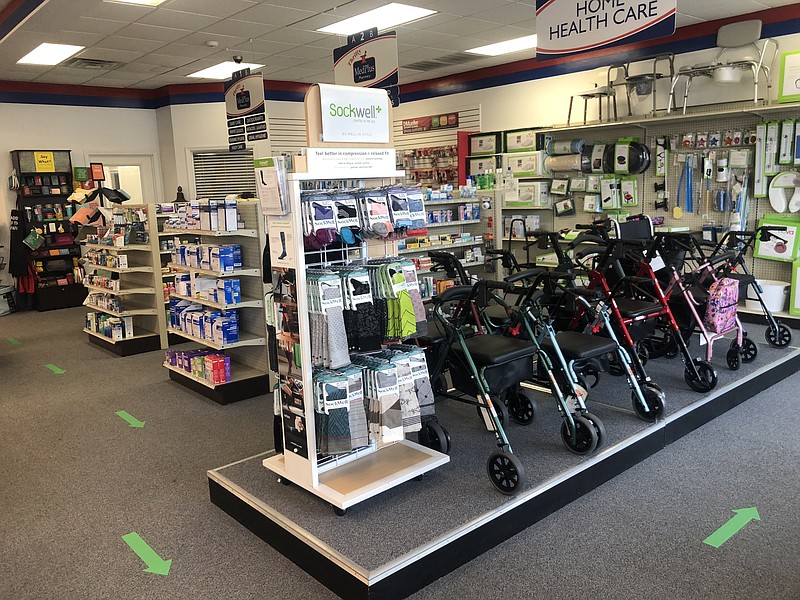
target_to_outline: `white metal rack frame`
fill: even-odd
[[[87,271],[108,273],[120,281],[120,290],[108,289],[85,282],[85,286],[90,294],[101,294],[121,298],[122,310],[112,310],[88,301],[85,305],[87,310],[120,318],[132,317],[134,327],[133,335],[120,340],[114,340],[94,331],[84,328],[90,342],[105,348],[121,356],[125,356],[165,348],[168,343],[165,322],[165,307],[162,301],[160,271],[158,228],[154,205],[138,205],[124,204],[123,209],[141,211],[146,217],[145,226],[150,241],[146,244],[134,244],[119,246],[91,243],[82,243],[85,249],[107,251],[115,255],[125,254],[128,261],[128,268],[116,268],[89,262],[84,264]]]
[[[225,404],[270,393],[270,384],[267,347],[266,315],[264,305],[265,286],[262,280],[261,262],[265,244],[263,218],[259,202],[252,200],[238,200],[237,208],[245,227],[236,231],[226,232],[183,229],[165,229],[160,232],[161,239],[195,237],[208,244],[237,244],[242,246],[243,268],[230,272],[220,272],[170,263],[166,264],[172,272],[163,276],[174,276],[175,272],[188,272],[193,282],[196,277],[240,278],[242,302],[235,304],[226,304],[172,293],[171,298],[191,301],[213,309],[229,310],[236,309],[239,315],[239,342],[224,344],[198,337],[171,327],[166,327],[171,339],[178,343],[190,341],[205,347],[220,351],[231,358],[231,380],[225,383],[213,384],[194,376],[190,373],[165,363],[171,379],[221,404]]]
[[[303,407],[290,407],[281,401],[285,453],[265,459],[262,464],[272,472],[330,503],[338,510],[343,510],[448,462],[448,456],[406,440],[379,447],[374,446],[334,459],[318,460],[315,413],[310,396],[299,399]],[[292,365],[289,371],[285,359],[279,361],[281,385],[299,384],[301,390],[312,390],[312,380],[310,335],[305,274],[307,267],[303,241],[300,203],[301,183],[323,179],[311,173],[289,174],[290,200],[290,214],[285,217],[268,217],[270,239],[276,239],[273,232],[282,232],[287,243],[291,240],[291,247],[283,260],[275,260],[280,252],[272,252],[273,273],[279,274],[293,271],[295,292],[291,305],[296,306],[297,322],[296,346],[301,352],[300,366]],[[381,173],[357,171],[340,173],[340,179],[364,180],[368,186],[379,186],[394,182],[403,172]],[[286,443],[288,434],[286,424],[296,417],[302,420],[302,435],[295,428],[292,445]],[[378,243],[382,247],[374,251],[366,250],[367,255],[385,254],[384,244]],[[282,300],[276,296],[276,304]]]

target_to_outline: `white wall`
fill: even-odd
[[[0,104],[0,120],[3,124],[3,133],[0,137],[0,220],[0,243],[7,247],[0,249],[4,256],[8,256],[9,233],[8,229],[10,212],[16,204],[16,193],[8,190],[7,179],[11,172],[11,162],[10,151],[17,149],[71,149],[73,165],[82,166],[87,165],[86,157],[87,153],[123,154],[130,153],[153,154],[156,162],[160,161],[155,111],[149,110],[42,105]],[[7,269],[0,274],[5,282],[11,282]]]
[[[583,72],[417,101],[403,104],[395,110],[394,118],[405,118],[432,114],[480,105],[483,131],[491,131],[533,126],[548,126],[566,123],[571,94],[593,88],[595,83],[605,82],[606,69]],[[690,105],[729,102],[751,99],[753,90],[751,75],[744,75],[742,83],[734,86],[721,86],[703,78],[694,79],[689,97]],[[772,96],[776,99],[780,68],[780,52],[800,49],[800,34],[778,38],[780,51],[773,67],[773,83]],[[712,61],[716,56],[717,50],[706,50],[675,56],[675,68]],[[666,80],[659,84],[658,107],[666,107],[669,85]],[[582,120],[583,101],[576,97],[573,112],[573,124]],[[649,97],[634,107],[634,114],[644,114],[652,108],[651,101]],[[589,120],[597,120],[597,100],[589,103]],[[619,116],[624,116],[627,109],[623,95],[618,101]],[[682,81],[678,87],[677,103],[682,104],[683,86]],[[637,64],[631,73],[641,73],[644,69]]]

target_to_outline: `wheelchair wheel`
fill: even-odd
[[[748,337],[744,337],[743,342],[741,348],[741,359],[743,363],[749,363],[755,360],[758,354],[758,348],[756,344]]]
[[[506,495],[512,496],[517,492],[518,488],[524,485],[525,481],[525,473],[522,464],[516,456],[506,451],[498,450],[491,454],[487,462],[487,473],[490,480],[497,490]]]
[[[531,393],[518,387],[512,387],[506,393],[506,403],[510,419],[514,422],[521,425],[529,425],[534,421],[536,412],[538,407],[535,399]]]
[[[589,454],[597,448],[598,442],[598,435],[594,425],[590,420],[582,416],[576,416],[574,419],[576,429],[574,439],[572,438],[567,421],[563,419],[561,427],[561,434],[562,440],[569,450],[574,453],[580,455],[584,455]]]

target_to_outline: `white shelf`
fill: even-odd
[[[470,225],[481,225],[481,220],[476,219],[474,220],[462,220],[446,222],[432,223],[427,224],[426,227],[427,229],[451,226]]]
[[[473,240],[469,242],[463,242],[443,244],[432,245],[420,248],[400,250],[398,253],[400,255],[422,253],[430,251],[444,250],[461,247],[472,246],[479,246],[484,244],[484,241],[477,242]]]
[[[145,332],[137,334],[131,337],[126,338],[119,340],[115,340],[97,332],[91,330],[87,328],[83,328],[83,331],[88,334],[113,344],[122,343],[133,340],[146,338],[153,337],[157,337],[158,334],[151,332]]]
[[[433,206],[450,205],[478,201],[478,198],[471,198],[467,199],[451,199],[447,200],[425,201],[424,204],[425,207]]]
[[[231,380],[223,383],[215,384],[210,382],[205,379],[195,376],[191,373],[177,367],[173,366],[166,362],[163,363],[163,367],[201,384],[211,389],[216,389],[232,383],[265,375],[265,373],[231,361]]]
[[[148,245],[140,244],[120,246],[116,246],[101,244],[97,244],[83,243],[82,245],[87,248],[94,249],[117,251],[144,251],[149,252],[152,248]]]
[[[102,265],[89,262],[85,262],[86,266],[96,270],[103,270],[120,274],[129,273],[152,273],[154,268],[145,266],[135,267],[130,267],[122,269]]]
[[[240,331],[238,342],[227,344],[218,344],[213,341],[196,337],[180,330],[169,327],[167,329],[168,332],[198,343],[214,349],[221,350],[240,347],[251,346],[260,346],[265,345],[266,341],[264,337],[259,337]]]
[[[205,230],[183,229],[169,229],[165,228],[162,233],[164,234],[177,235],[186,234],[207,237],[232,237],[236,236],[249,237],[257,237],[257,230],[253,229],[241,229],[234,231],[217,231]]]
[[[192,302],[206,306],[223,310],[230,310],[240,308],[251,308],[255,307],[259,308],[263,307],[263,301],[254,299],[245,299],[241,302],[237,304],[227,304],[214,302],[209,300],[191,297],[173,293],[171,297]]]
[[[260,277],[261,273],[260,269],[240,269],[230,272],[224,272],[222,273],[211,270],[181,265],[174,263],[169,263],[168,267],[177,271],[192,273],[196,275],[203,275],[223,278],[241,276],[256,276]]]
[[[90,303],[85,303],[84,307],[100,312],[121,318],[122,317],[142,315],[154,315],[158,313],[155,308],[140,309],[128,310],[119,312]]]
[[[151,287],[129,288],[118,290],[112,290],[88,284],[84,283],[83,285],[92,292],[103,293],[115,296],[119,296],[139,294],[155,294],[155,289]]]

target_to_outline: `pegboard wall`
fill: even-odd
[[[797,107],[772,107],[767,114],[752,105],[730,104],[696,110],[684,118],[643,120],[632,124],[585,126],[555,130],[551,133],[556,140],[584,139],[587,144],[613,143],[620,138],[635,137],[650,148],[653,164],[638,180],[639,206],[627,209],[632,214],[645,213],[652,217],[663,217],[665,226],[688,227],[694,232],[700,231],[705,223],[711,221],[726,228],[730,223],[731,211],[719,212],[713,208],[716,190],[729,189],[727,183],[717,183],[714,176],[711,180],[709,208],[706,210],[706,182],[703,178],[703,160],[709,151],[715,151],[717,159],[726,158],[731,149],[750,149],[750,167],[746,169],[732,169],[730,177],[748,175],[748,197],[749,208],[746,222],[742,223],[742,229],[754,229],[763,216],[778,214],[771,207],[768,198],[753,198],[753,189],[755,144],[743,144],[713,148],[697,147],[698,133],[707,140],[714,135],[723,138],[728,131],[740,133],[745,143],[748,132],[755,132],[758,123],[781,121],[800,118]],[[573,226],[577,223],[588,223],[599,215],[583,212],[583,193],[572,194],[576,209],[575,215],[557,217],[549,211],[533,211],[522,209],[503,209],[502,214],[520,213],[541,215],[542,229],[558,230]],[[658,199],[655,184],[664,182],[664,177],[656,177],[655,165],[656,139],[662,137],[679,143],[669,151],[667,186],[669,202],[667,211],[655,208]],[[693,211],[687,213],[685,195],[682,189],[681,200],[684,210],[681,219],[674,218],[672,209],[676,206],[678,186],[686,155],[697,156],[697,167],[694,171],[693,184]],[[758,278],[791,282],[791,263],[760,259],[756,259],[750,255],[747,262]],[[557,172],[554,177],[567,179],[578,176],[576,172]],[[682,144],[687,133],[694,137],[694,146],[684,147]],[[523,244],[514,243],[515,254],[524,259]],[[780,165],[780,171],[795,169],[789,165]],[[499,208],[496,214],[501,218]]]

